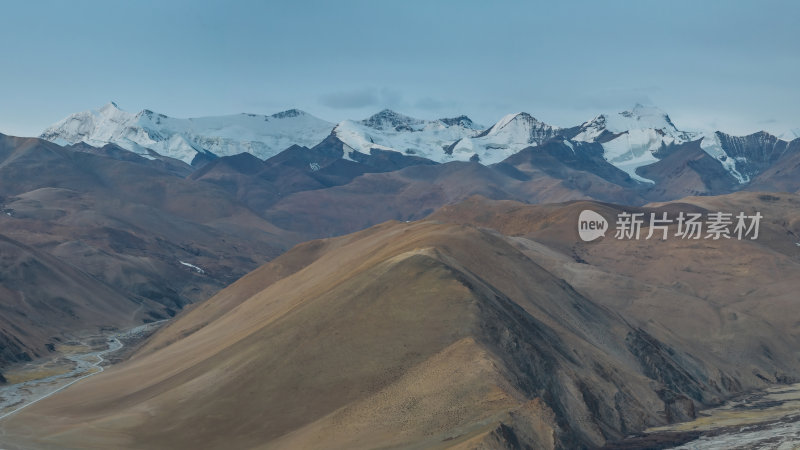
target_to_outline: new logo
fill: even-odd
[[[591,210],[584,210],[579,214],[578,227],[578,232],[581,239],[587,242],[592,241],[604,236],[608,228],[608,223],[603,216]]]

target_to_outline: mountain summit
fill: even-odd
[[[391,110],[386,109],[361,121],[345,120],[336,125],[332,134],[350,148],[359,153],[370,154],[371,149],[396,151],[406,155],[423,157],[438,162],[444,162],[454,160],[447,148],[460,139],[477,135],[480,131],[480,127],[475,125],[466,115],[450,119],[426,120],[409,117]],[[469,155],[461,160],[469,160]]]
[[[183,119],[174,118],[146,109],[136,114],[123,111],[113,101],[98,109],[73,114],[50,127],[41,134],[41,138],[63,145],[83,142],[93,146],[100,146],[111,143],[140,154],[147,156],[153,152],[190,163],[200,154],[215,156],[224,156],[247,152],[263,159],[273,156],[293,144],[313,146],[329,134],[333,124],[296,109],[292,109],[269,116],[252,114],[244,114]]]
[[[604,146],[606,160],[625,171],[633,178],[641,182],[652,183],[652,181],[637,174],[636,169],[659,161],[656,153],[668,147],[685,143],[698,138],[697,134],[678,130],[667,114],[655,107],[636,104],[633,109],[614,114],[602,114],[579,126],[578,133],[571,138],[576,141],[599,142]]]
[[[520,112],[504,116],[493,126],[481,133],[473,137],[459,141],[452,148],[452,152],[458,160],[473,155],[477,155],[480,161],[486,164],[499,162],[508,157],[527,147],[539,145],[558,134],[559,129],[538,120],[526,112]]]
[[[268,116],[247,114],[187,119],[177,119],[145,109],[136,115],[123,111],[113,101],[98,109],[73,114],[44,131],[40,137],[62,145],[84,143],[98,147],[111,143],[150,158],[162,155],[198,165],[214,158],[246,152],[264,160],[294,145],[307,150],[320,146],[333,149],[345,160],[361,162],[375,154],[404,166],[417,163],[421,157],[429,162],[478,161],[485,165],[496,164],[530,147],[539,147],[553,140],[564,143],[569,149],[583,151],[600,148],[602,159],[626,173],[644,187],[653,186],[666,179],[654,165],[669,157],[661,166],[676,169],[686,166],[682,176],[692,173],[693,182],[675,181],[680,185],[693,187],[689,191],[705,192],[711,182],[727,186],[723,191],[748,184],[785,154],[799,147],[800,140],[790,146],[790,138],[796,135],[795,130],[777,137],[764,132],[738,138],[721,132],[699,133],[679,129],[667,114],[657,107],[638,104],[622,112],[601,114],[577,126],[565,128],[550,125],[525,112],[510,113],[488,128],[476,124],[466,115],[430,120],[415,118],[390,109],[384,109],[363,120],[345,120],[334,125],[295,108]],[[704,163],[687,166],[682,158],[702,159]],[[577,143],[590,143],[596,146],[576,146]],[[702,189],[695,174],[704,180]],[[596,155],[583,155],[593,160]]]

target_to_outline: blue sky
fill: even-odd
[[[0,133],[34,136],[48,125],[75,111],[97,108],[112,99],[129,112],[147,108],[178,117],[254,112],[268,114],[295,107],[331,121],[363,118],[385,107],[425,119],[464,114],[487,126],[509,112],[526,111],[547,122],[563,126],[575,125],[599,113],[623,110],[638,102],[662,107],[680,128],[711,128],[740,133],[765,129],[776,133],[800,126],[800,38],[797,31],[800,1],[554,1],[550,2],[396,1],[152,1],[71,1],[4,2],[0,47],[5,63],[0,71]]]

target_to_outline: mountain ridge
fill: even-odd
[[[463,445],[508,448],[595,448],[650,427],[694,418],[698,409],[750,389],[790,382],[797,371],[795,321],[783,308],[793,306],[800,255],[790,234],[800,232],[797,222],[788,221],[800,200],[799,196],[739,193],[721,197],[694,197],[636,208],[643,213],[691,207],[699,212],[761,208],[772,218],[763,224],[760,241],[708,241],[701,247],[683,240],[621,241],[610,237],[592,244],[578,242],[574,224],[581,209],[613,214],[632,207],[587,201],[534,205],[476,197],[441,209],[425,220],[409,223],[390,221],[350,235],[304,243],[248,275],[159,331],[129,360],[0,422],[11,442],[124,448],[267,447],[298,448],[371,448],[381,445],[453,448]],[[708,261],[719,261],[728,274],[745,264],[754,272],[738,277],[720,276]],[[752,290],[753,279],[768,279],[756,294]],[[674,263],[689,260],[690,271]]]
[[[481,127],[465,116],[432,120],[417,119],[386,108],[361,121],[345,120],[335,124],[323,121],[297,109],[291,109],[268,116],[248,114],[176,120],[146,109],[135,115],[123,112],[113,101],[98,110],[76,113],[44,131],[40,137],[62,144],[86,143],[96,146],[113,142],[149,158],[162,154],[199,166],[215,158],[245,151],[265,160],[294,144],[309,148],[329,139],[339,140],[344,149],[342,159],[355,161],[374,151],[389,151],[442,163],[452,161],[478,161],[484,164],[495,164],[530,146],[538,146],[550,140],[562,137],[570,142],[594,142],[603,146],[605,159],[644,185],[656,183],[641,175],[639,169],[658,162],[673,149],[699,139],[702,149],[717,161],[720,166],[744,186],[778,158],[763,160],[766,146],[789,148],[789,141],[765,132],[738,137],[720,131],[705,133],[679,130],[668,115],[656,107],[637,104],[631,109],[615,114],[601,114],[579,125],[569,128],[556,127],[540,121],[525,111],[506,115],[490,127]],[[295,125],[257,131],[258,121],[298,121]]]
[[[123,111],[113,101],[96,110],[85,111],[71,115],[43,131],[41,138],[63,144],[74,144],[81,142],[95,145],[112,143],[145,156],[153,152],[190,163],[199,155],[225,156],[243,152],[253,153],[263,159],[274,155],[293,144],[314,145],[327,135],[333,124],[326,122],[298,109],[291,109],[268,116],[244,113],[233,115],[177,119],[146,109],[134,114]]]

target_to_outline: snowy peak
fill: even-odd
[[[428,127],[440,126],[449,127],[457,127],[476,130],[481,128],[465,115],[449,118],[444,118],[431,121],[414,118],[389,109],[385,109],[360,122],[368,127],[382,130],[393,129],[396,131],[420,131]]]
[[[273,114],[271,117],[275,119],[281,119],[298,117],[303,116],[311,116],[304,111],[296,109],[290,109],[288,110]]]
[[[560,130],[538,120],[524,112],[507,115],[494,125],[484,131],[467,116],[460,116],[429,121],[414,118],[386,109],[360,122],[350,121],[339,122],[333,133],[345,144],[355,151],[368,154],[371,149],[394,150],[408,155],[421,156],[439,162],[475,160],[475,154],[480,161],[487,164],[498,162],[516,152],[532,145],[537,145],[557,135]]]
[[[656,153],[672,146],[682,144],[698,138],[697,134],[678,130],[668,115],[658,108],[636,104],[632,109],[614,114],[602,114],[582,124],[572,139],[576,141],[595,142],[602,144],[604,151],[604,158],[629,174],[632,178],[645,183],[653,182],[638,175],[636,169],[643,166],[657,162]]]
[[[657,107],[636,104],[633,109],[614,114],[602,114],[584,123],[579,127],[580,132],[572,139],[582,141],[593,141],[603,135],[627,133],[633,130],[652,130],[662,136],[670,138],[675,141],[686,142],[695,137],[693,133],[686,132],[678,130],[668,115]]]
[[[458,126],[463,128],[476,129],[476,130],[481,128],[480,126],[475,124],[469,117],[465,115],[460,116],[451,118],[441,118],[437,120],[448,126]]]
[[[578,134],[572,138],[575,140],[588,142],[595,140],[606,130],[608,129],[607,124],[607,117],[604,113],[595,117],[591,120],[580,125]]]
[[[654,183],[638,173],[639,168],[655,163],[687,142],[699,140],[702,149],[719,162],[726,171],[741,184],[747,183],[789,150],[788,142],[798,138],[800,130],[794,129],[778,137],[763,132],[737,138],[720,132],[702,134],[680,130],[666,113],[657,107],[638,104],[625,111],[599,115],[577,127],[565,128],[554,127],[525,112],[508,114],[487,128],[477,125],[466,115],[430,120],[411,117],[390,109],[384,109],[362,120],[345,120],[334,125],[299,109],[290,109],[270,115],[245,114],[179,119],[146,109],[134,114],[124,111],[113,101],[97,109],[72,114],[44,131],[40,137],[64,145],[83,142],[97,147],[112,143],[147,157],[154,157],[156,153],[188,162],[246,152],[264,160],[294,145],[311,148],[327,139],[337,140],[345,150],[344,157],[360,162],[360,153],[369,155],[373,149],[390,151],[440,162],[477,160],[484,164],[497,163],[528,147],[538,146],[557,138],[571,149],[575,143],[590,142],[601,146],[605,160],[641,183]]]
[[[755,133],[748,136],[736,137],[719,132],[704,134],[679,130],[667,114],[655,107],[637,104],[633,109],[615,114],[603,114],[581,125],[573,140],[598,142],[603,145],[605,159],[626,172],[633,178],[641,182],[653,183],[636,172],[638,168],[659,161],[658,153],[693,140],[700,140],[700,147],[709,155],[716,159],[729,174],[741,184],[745,184],[783,154],[787,148],[787,143],[766,132]]]
[[[368,155],[372,149],[396,151],[406,155],[423,157],[438,162],[454,160],[447,150],[453,143],[478,133],[478,127],[466,116],[460,116],[450,119],[424,120],[410,117],[391,110],[385,109],[361,121],[344,120],[334,128],[333,133],[337,138],[354,151]]]
[[[42,133],[42,138],[64,145],[82,142],[95,146],[113,143],[129,150],[146,156],[153,152],[190,163],[200,154],[212,154],[218,156],[227,156],[246,152],[265,160],[294,144],[311,147],[327,137],[334,125],[300,110],[292,109],[271,115],[243,114],[225,116],[178,119],[146,109],[134,114],[121,110],[116,103],[111,102],[96,110],[76,113],[51,126]]]
[[[558,135],[561,129],[547,124],[538,120],[526,112],[520,112],[507,115],[502,118],[490,128],[472,137],[464,138],[457,142],[449,149],[452,159],[465,161],[476,159],[485,164],[492,164],[500,161],[527,147],[539,145]]]
[[[391,129],[398,131],[416,131],[425,124],[425,121],[407,116],[388,109],[385,109],[362,121],[363,124],[368,127],[382,130]]]
[[[640,128],[650,128],[666,130],[673,130],[678,131],[667,114],[658,108],[651,106],[645,106],[640,104],[636,104],[633,109],[619,113],[619,116],[623,117],[629,120],[625,125],[630,129],[634,123]]]
[[[525,143],[532,144],[537,144],[541,143],[543,138],[553,137],[555,128],[545,123],[538,120],[526,112],[518,112],[520,113],[510,114],[505,116],[487,131],[485,135],[498,135],[502,133],[516,133],[529,134],[529,138]]]
[[[114,101],[106,104],[97,110],[85,111],[73,114],[46,129],[39,137],[63,145],[74,144],[80,142],[85,142],[91,145],[104,145],[113,133],[113,129],[125,126],[135,119],[134,115],[120,110]]]

